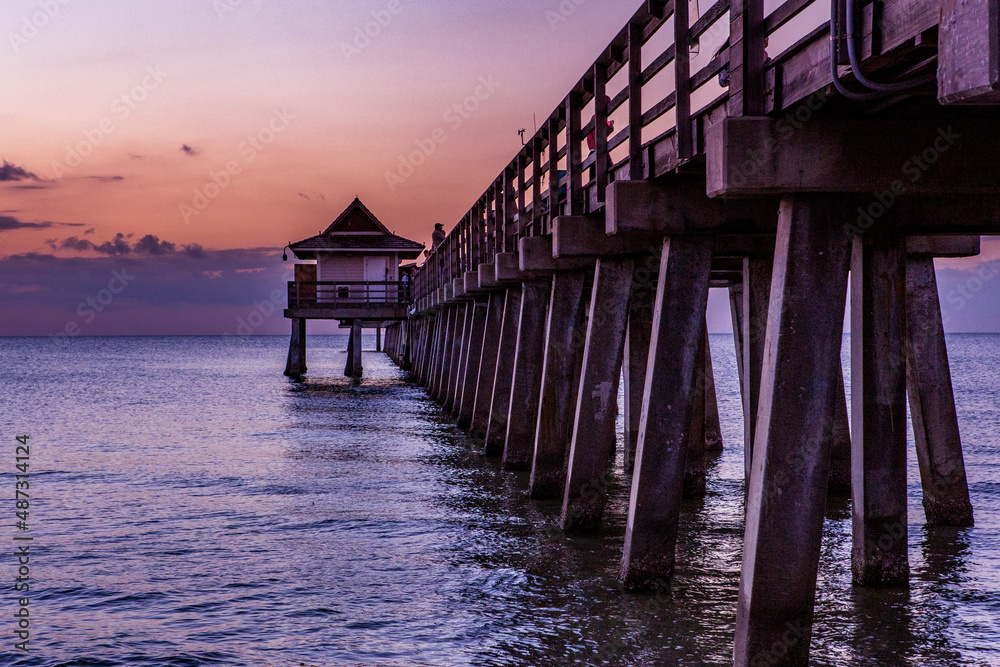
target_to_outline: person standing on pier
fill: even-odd
[[[442,243],[446,239],[446,234],[444,230],[444,225],[441,223],[436,223],[434,227],[434,231],[432,233],[432,250]]]

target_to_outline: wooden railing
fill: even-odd
[[[410,304],[410,284],[406,281],[399,282],[333,281],[288,281],[288,308],[358,308],[383,306],[387,304]]]
[[[592,214],[603,208],[608,184],[616,179],[647,180],[677,169],[701,155],[704,128],[725,116],[779,114],[832,82],[829,65],[829,0],[787,0],[766,15],[763,0],[719,0],[699,16],[690,16],[688,1],[647,0],[634,15],[511,162],[499,174],[439,246],[433,249],[414,277],[414,299],[421,299],[501,252],[516,252],[519,238],[549,234],[555,216]],[[859,33],[863,35],[863,57],[870,58],[900,47],[936,24],[932,0],[881,0],[879,13],[866,4]],[[588,155],[586,138],[593,133],[595,148]],[[616,121],[609,131],[608,119]]]

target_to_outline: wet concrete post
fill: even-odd
[[[907,585],[908,580],[906,484],[905,271],[906,263],[905,237],[870,229],[865,235],[854,237],[851,263],[852,463],[852,497],[853,521],[852,576],[856,584],[875,586]]]
[[[356,344],[355,331],[354,333],[353,322],[350,322],[349,332],[349,336],[346,353],[345,371],[344,372],[345,376],[350,377],[354,377],[354,351]]]
[[[420,335],[417,351],[417,381],[420,386],[427,387],[429,375],[429,367],[433,345],[435,325],[437,318],[434,316],[422,317],[419,324]]]
[[[584,324],[585,312],[584,291],[586,275],[581,271],[558,271],[553,276],[545,328],[540,401],[535,432],[529,487],[532,498],[558,498],[564,490],[566,458],[572,433],[580,366],[585,338]]]
[[[772,259],[765,257],[748,257],[744,259],[743,274],[743,307],[742,312],[743,374],[745,475],[748,481],[751,470],[758,409],[760,380],[762,369],[764,343],[768,316],[769,296],[773,264]]]
[[[485,342],[485,332],[488,316],[489,304],[487,299],[479,299],[470,304],[471,316],[471,331],[467,348],[465,369],[463,375],[457,420],[458,426],[463,429],[468,429],[471,424],[478,384],[479,371]]]
[[[665,240],[662,250],[649,349],[650,362],[646,374],[637,451],[632,483],[620,577],[627,590],[654,590],[670,579],[674,571],[675,548],[691,426],[694,420],[699,351],[702,341],[711,265],[712,241],[710,237],[676,236]]]
[[[785,195],[780,204],[775,252],[775,275],[779,278],[772,286],[769,323],[766,334],[755,449],[749,488],[737,614],[734,657],[735,667],[760,665],[800,666],[808,663],[816,580],[826,502],[831,439],[825,435],[835,400],[850,259],[850,240],[842,227],[851,205],[844,197],[817,195]]]
[[[462,383],[464,379],[464,371],[469,350],[469,344],[472,325],[472,318],[474,311],[472,302],[463,302],[459,307],[458,333],[453,354],[452,375],[449,386],[449,393],[445,405],[445,409],[453,419],[457,417],[460,406],[459,402],[462,394]]]
[[[381,326],[376,326],[376,349],[375,347],[376,352],[382,352],[382,330]]]
[[[517,345],[522,293],[521,286],[508,288],[505,301],[502,327],[487,430],[486,440],[483,451],[486,456],[501,456],[505,447],[515,355]]]
[[[625,397],[624,404],[624,421],[625,441],[624,464],[626,473],[633,472],[638,439],[642,400],[650,341],[657,281],[658,256],[651,261],[641,262],[637,267],[630,300],[623,366],[623,377]]]
[[[454,325],[453,343],[449,352],[448,373],[445,393],[442,399],[442,405],[445,411],[450,413],[453,409],[461,375],[461,366],[466,334],[468,303],[463,302],[455,307],[456,315]]]
[[[706,402],[706,375],[705,371],[707,343],[706,326],[703,314],[702,332],[699,340],[696,344],[695,384],[691,396],[692,409],[689,429],[687,438],[683,487],[683,498],[702,498],[706,492]]]
[[[306,318],[291,318],[291,332],[289,348],[284,375],[295,378],[300,376],[307,371],[306,360]]]
[[[447,363],[450,358],[449,353],[453,340],[455,317],[455,308],[449,307],[442,311],[442,325],[439,337],[439,344],[436,357],[436,365],[432,396],[436,401],[441,402],[447,382]]]
[[[723,450],[723,444],[714,377],[714,371],[707,327],[706,326],[704,343],[705,349],[704,372],[705,391],[704,430],[705,448],[706,452],[718,452]]]
[[[489,298],[482,353],[478,372],[476,392],[469,432],[476,438],[485,438],[488,425],[499,352],[505,302],[507,297],[507,290],[491,292]]]
[[[533,280],[522,283],[521,307],[507,422],[507,428],[502,465],[506,470],[527,470],[531,465],[540,394],[545,336],[545,325],[550,293],[550,280]]]
[[[831,457],[828,488],[831,494],[839,496],[849,495],[851,490],[851,448],[850,427],[842,365],[840,363],[837,381],[838,385],[836,394],[830,435],[832,439],[831,448]]]
[[[923,492],[923,504],[927,523],[956,526],[972,526],[974,522],[972,505],[970,501],[936,281],[932,257],[911,257],[906,267],[908,336],[907,357],[907,386]]]
[[[353,347],[350,355],[353,362],[351,376],[360,378],[363,374],[362,353],[362,322],[359,320],[355,320],[352,325],[351,338],[353,342]]]
[[[439,384],[441,360],[445,339],[448,319],[446,311],[440,310],[434,315],[434,325],[432,333],[432,337],[428,369],[428,383],[427,381],[428,394],[433,398],[436,394],[436,388]]]
[[[606,500],[616,437],[615,429],[617,398],[622,368],[629,299],[634,271],[633,258],[603,257],[597,260],[581,371],[561,517],[562,527],[569,532],[589,532],[599,528]]]
[[[745,405],[744,372],[743,349],[743,287],[741,282],[737,283],[731,283],[728,289],[731,309],[731,318],[734,338],[735,354],[741,398],[741,405]]]

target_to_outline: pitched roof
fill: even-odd
[[[296,258],[303,260],[317,259],[317,254],[333,252],[374,252],[383,253],[394,252],[399,253],[401,259],[416,259],[425,248],[423,244],[392,234],[364,205],[359,199],[355,199],[325,231],[320,234],[289,245]]]
[[[390,231],[375,217],[365,205],[357,197],[323,233],[328,234],[342,232],[373,232],[391,235]]]

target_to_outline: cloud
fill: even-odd
[[[73,236],[60,240],[51,239],[46,242],[53,251],[66,250],[77,252],[94,252],[111,257],[132,255],[159,256],[175,254],[183,254],[192,259],[200,259],[206,256],[206,252],[200,244],[182,244],[179,250],[177,244],[164,240],[160,240],[158,236],[148,233],[133,244],[128,241],[133,236],[119,233],[112,239],[99,244],[87,239],[83,239]],[[84,236],[94,232],[94,227],[84,231]]]
[[[33,173],[28,171],[23,168],[3,160],[2,166],[0,166],[0,182],[7,181],[11,181],[32,180],[41,182],[43,180]]]
[[[127,255],[133,250],[122,233],[118,233],[113,239],[100,245],[96,245],[91,242],[87,241],[92,247],[92,249],[99,253],[111,256],[120,255]]]
[[[133,153],[127,153],[128,157],[132,159],[143,159],[146,157],[143,155],[141,155]]]
[[[111,176],[90,176],[86,178],[103,182],[107,182],[120,181],[125,180],[123,176],[117,175]]]
[[[22,229],[44,229],[58,226],[79,227],[85,226],[82,223],[65,223],[48,221],[34,222],[24,222],[12,216],[4,215],[0,215],[0,230],[6,230],[8,231]]]
[[[167,241],[160,241],[158,237],[154,235],[148,234],[135,243],[133,250],[138,254],[161,255],[169,254],[175,252],[176,248],[175,244]]]
[[[193,157],[199,155],[201,151],[198,149],[188,145],[189,144],[182,144],[181,150],[187,155]]]
[[[95,233],[96,229],[97,228],[91,227],[84,231],[84,235],[89,235]]]

